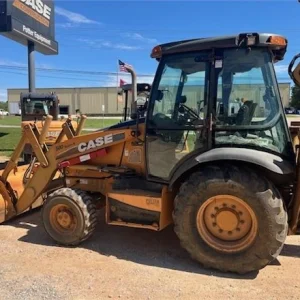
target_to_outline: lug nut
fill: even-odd
[[[240,223],[243,224],[246,222],[243,220],[241,220]]]
[[[216,216],[213,214],[211,214],[211,218],[214,218]]]
[[[223,203],[223,207],[226,207],[228,205],[225,203]]]
[[[215,222],[211,225],[213,225],[214,228],[217,224]]]
[[[239,215],[243,215],[242,211],[239,211]]]
[[[228,231],[228,234],[231,235],[232,233],[232,231]]]
[[[219,233],[222,233],[224,231],[221,229],[219,229]]]
[[[240,228],[236,228],[237,231],[240,231]]]
[[[232,205],[232,208],[235,209],[237,207],[234,205]]]
[[[213,208],[217,211],[220,209],[217,207]]]

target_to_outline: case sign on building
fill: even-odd
[[[41,53],[48,55],[58,53],[58,44],[55,40],[54,4],[52,0],[0,0],[0,31],[3,35],[24,45],[27,45],[29,40],[35,43],[35,50]]]

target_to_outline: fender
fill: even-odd
[[[201,154],[197,154],[191,157],[180,164],[172,173],[170,177],[170,184],[169,186],[171,189],[174,184],[182,175],[198,165],[202,165],[200,164],[222,161],[226,161],[243,162],[254,165],[260,168],[267,170],[269,174],[273,181],[285,184],[284,180],[285,181],[290,181],[295,175],[295,168],[293,163],[289,161],[282,159],[280,156],[273,154],[257,150],[238,148],[225,148],[216,148],[208,151]]]

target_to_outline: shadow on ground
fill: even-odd
[[[244,275],[216,272],[215,270],[205,269],[190,258],[184,249],[182,249],[176,235],[173,230],[173,226],[170,226],[161,232],[157,232],[148,230],[106,225],[103,210],[99,215],[99,222],[95,234],[88,240],[77,247],[91,250],[106,256],[114,256],[119,259],[124,260],[131,261],[139,264],[198,274],[228,278],[248,280],[255,279],[259,272],[254,272]],[[7,222],[6,225],[28,229],[27,234],[18,239],[23,242],[53,247],[57,246],[47,234],[44,229],[40,217],[40,210],[38,209],[33,212],[27,213],[19,217],[12,221]],[[267,267],[272,269],[272,265],[279,265],[278,260]]]
[[[300,246],[291,244],[285,244],[282,251],[280,255],[283,256],[296,258],[300,258]]]
[[[5,136],[9,134],[10,133],[6,133],[0,132],[0,138]]]

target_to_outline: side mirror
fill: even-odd
[[[292,72],[293,65],[294,67],[295,62],[299,57],[300,59],[300,53],[299,53],[293,58],[289,65],[288,72],[290,77],[297,86],[300,87],[300,61],[293,71]]]
[[[295,69],[292,71],[293,77],[293,79],[294,83],[300,87],[300,62],[299,62]]]

